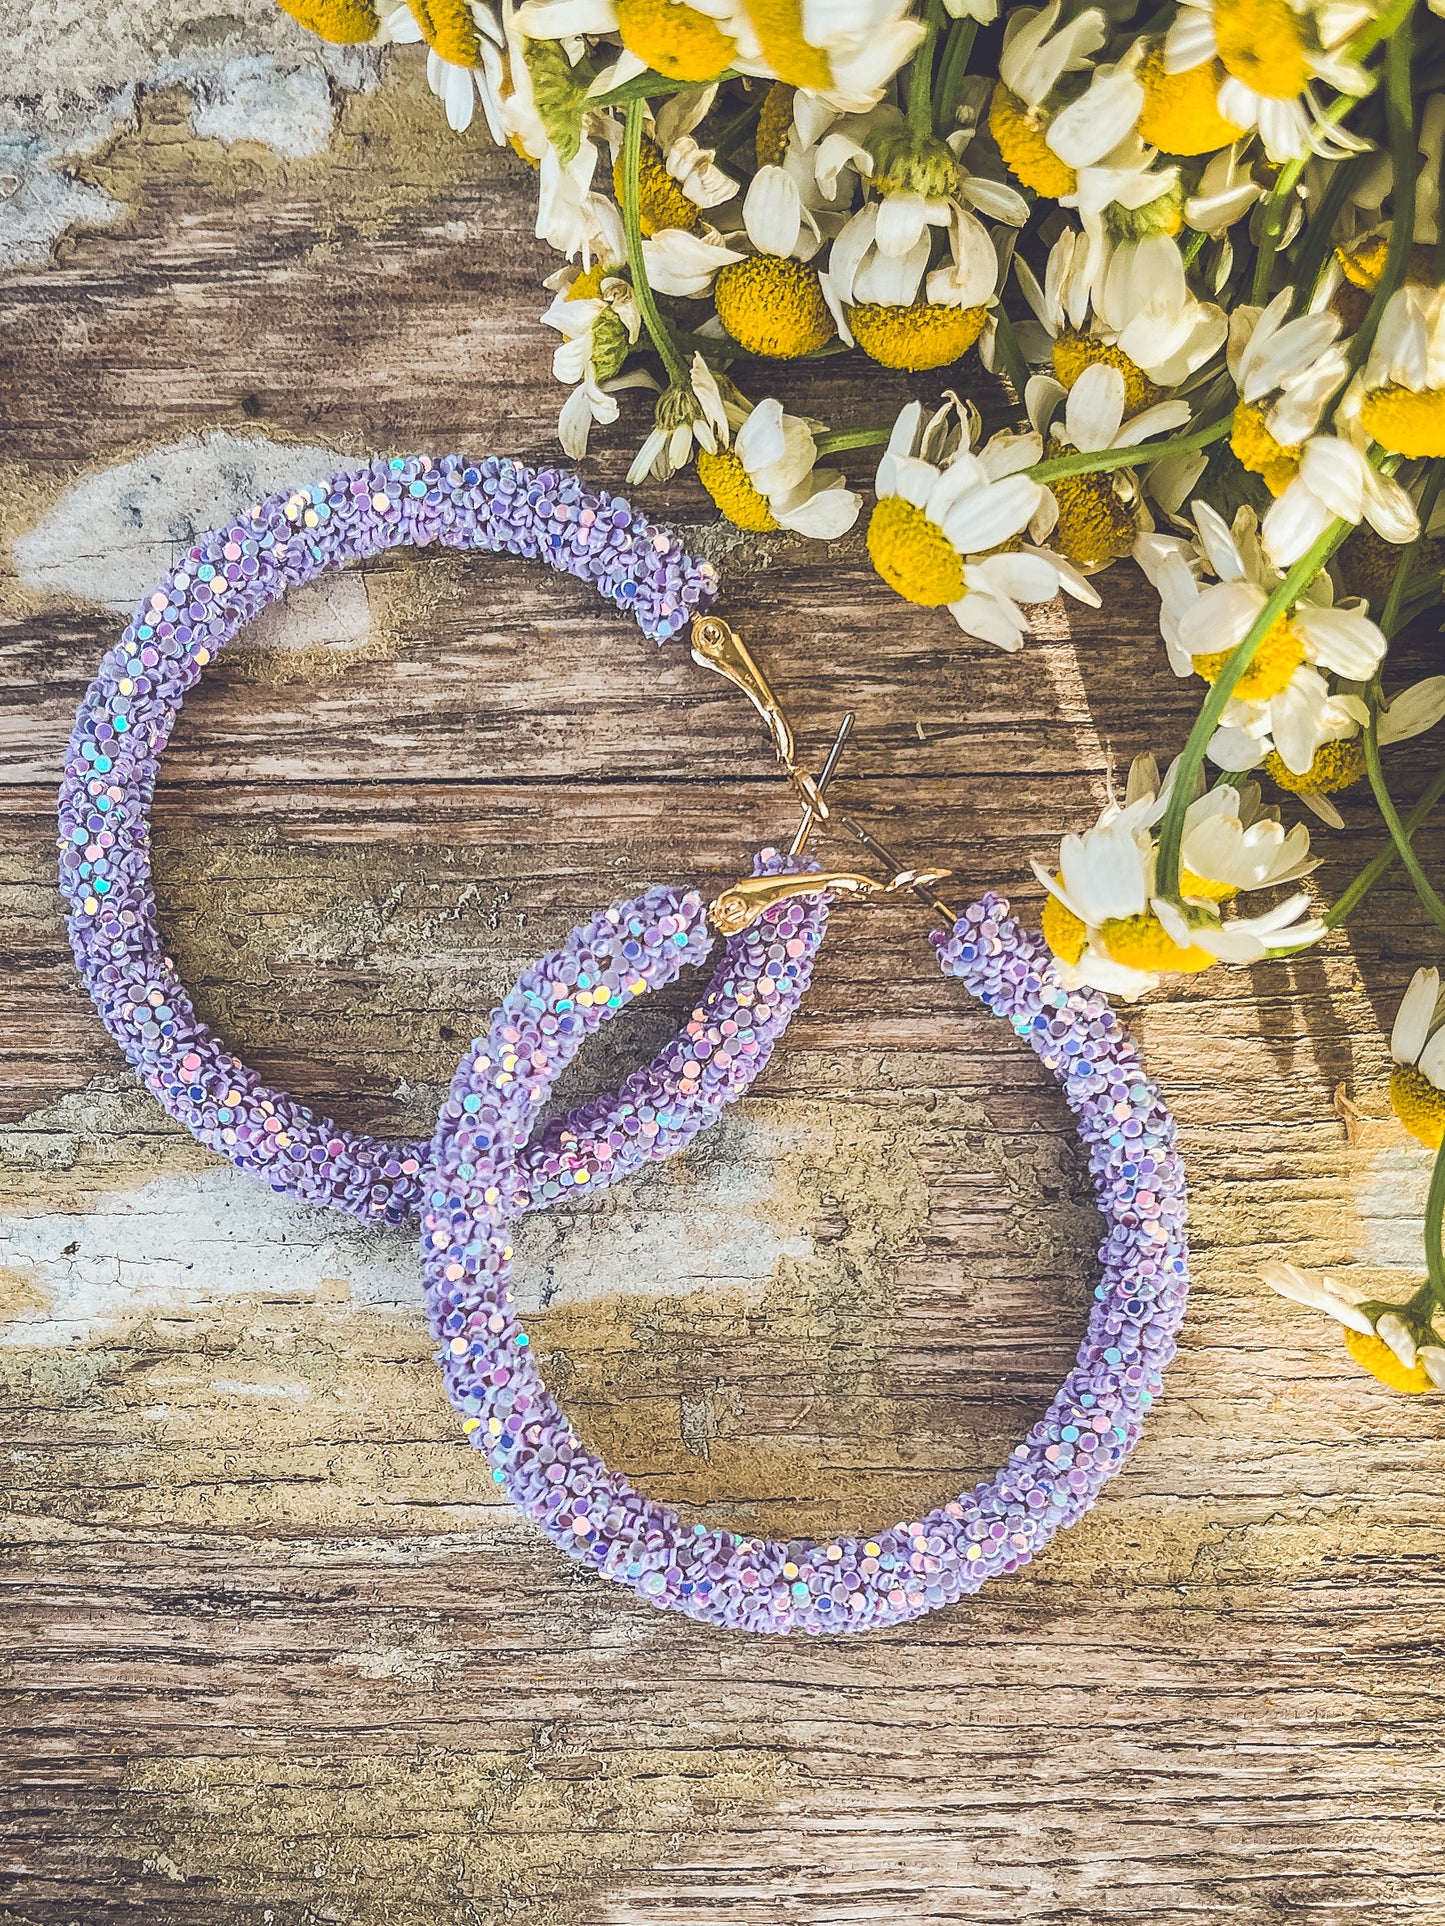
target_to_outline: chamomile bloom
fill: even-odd
[[[1308,899],[1300,893],[1260,915],[1222,917],[1221,906],[1241,892],[1295,880],[1310,869],[1307,833],[1300,828],[1286,835],[1273,813],[1260,811],[1257,788],[1225,786],[1196,798],[1186,812],[1181,877],[1183,907],[1159,897],[1155,888],[1156,842],[1152,831],[1166,809],[1172,776],[1161,786],[1152,757],[1136,758],[1122,806],[1113,796],[1092,829],[1063,839],[1055,870],[1034,861],[1033,870],[1049,894],[1042,928],[1066,979],[1131,997],[1157,985],[1162,972],[1195,973],[1217,962],[1244,964],[1260,960],[1272,948],[1308,944],[1323,934],[1323,925],[1308,915]]]
[[[1029,529],[1040,539],[1052,524],[1053,504],[1047,492],[1024,472],[1041,455],[1037,436],[999,433],[975,453],[971,447],[977,415],[952,397],[926,422],[919,402],[911,403],[901,411],[875,480],[877,501],[868,530],[869,554],[878,573],[903,598],[920,606],[945,606],[965,631],[1009,649],[1017,648],[1027,627],[1018,604],[1051,598],[1061,588],[1087,602],[1097,601],[1089,587],[1061,557],[1023,545],[1007,553],[996,552]]]
[[[854,525],[862,504],[861,496],[848,489],[840,471],[817,467],[816,431],[819,425],[785,413],[779,402],[770,398],[754,407],[735,432],[731,446],[697,453],[698,475],[726,518],[737,526],[764,533],[783,528],[820,540],[835,540]]]
[[[1115,245],[1095,283],[1093,304],[1098,325],[1116,346],[1158,388],[1175,388],[1211,360],[1226,341],[1229,323],[1222,308],[1192,295],[1178,242],[1170,235],[1161,233]]]
[[[856,343],[882,366],[919,371],[948,365],[962,356],[982,335],[997,297],[998,254],[991,235],[973,213],[956,202],[947,208],[948,250],[937,268],[928,269],[933,246],[931,226],[923,224],[904,252],[893,251],[900,237],[888,216],[888,201],[869,200],[852,218],[833,242],[821,290],[842,339]]]
[[[1262,199],[1267,190],[1256,177],[1251,158],[1252,141],[1247,139],[1212,155],[1191,194],[1186,196],[1183,211],[1186,226],[1219,240]],[[1226,242],[1220,251],[1221,266],[1216,269],[1215,288],[1222,286],[1232,264],[1232,247]]]
[[[1189,404],[1182,400],[1160,402],[1125,420],[1127,385],[1120,369],[1102,362],[1087,366],[1068,390],[1044,374],[1030,379],[1025,399],[1034,428],[1049,435],[1052,454],[1073,448],[1085,453],[1137,446],[1148,438],[1183,425],[1190,417]],[[1054,538],[1061,553],[1087,574],[1131,553],[1139,534],[1151,526],[1150,515],[1133,473],[1123,465],[1115,469],[1058,477],[1050,486],[1059,510]]]
[[[834,337],[834,325],[813,260],[822,240],[822,224],[811,202],[816,190],[812,158],[794,147],[780,164],[761,166],[751,180],[743,205],[743,222],[753,253],[738,256],[718,272],[712,290],[717,316],[726,332],[748,352],[774,359],[794,360],[822,348]]]
[[[1412,459],[1445,456],[1445,288],[1406,283],[1390,297],[1364,369],[1356,402],[1361,427],[1381,446]]]
[[[430,90],[443,103],[450,128],[460,133],[470,126],[478,98],[493,142],[500,146],[506,139],[503,112],[505,35],[499,20],[484,0],[427,0],[417,10],[404,4],[387,13],[379,37],[401,45],[425,40],[428,46],[427,77]]]
[[[800,90],[798,108],[806,119],[816,121],[819,108],[836,113],[862,113],[877,104],[895,74],[913,54],[926,30],[922,20],[912,16],[909,0],[742,0],[731,9],[727,26],[738,42],[735,70],[787,82]]]
[[[1405,1128],[1430,1150],[1438,1150],[1445,1135],[1445,1000],[1437,967],[1417,969],[1399,1007],[1391,1033],[1390,1050],[1394,1065],[1390,1081],[1390,1105]]]
[[[569,42],[584,37],[615,36],[621,40],[624,53],[599,79],[599,91],[617,86],[651,69],[679,82],[705,83],[714,81],[736,61],[738,44],[727,28],[728,5],[718,0],[704,0],[700,6],[681,4],[676,0],[583,0],[529,0],[520,13],[521,30],[531,38]]]
[[[629,352],[639,338],[641,322],[630,282],[598,265],[578,275],[567,269],[551,280],[557,287],[556,298],[541,319],[565,337],[552,359],[554,377],[574,387],[558,418],[559,439],[565,452],[576,460],[586,454],[592,423],[612,424],[620,410],[615,395],[625,387],[656,386],[646,374],[621,375]]]
[[[1165,42],[1165,72],[1178,75],[1217,61],[1224,71],[1216,95],[1219,116],[1242,130],[1256,130],[1271,161],[1279,163],[1315,154],[1332,159],[1361,150],[1366,144],[1323,116],[1313,89],[1317,80],[1349,96],[1369,93],[1373,81],[1345,50],[1349,37],[1372,16],[1368,5],[1320,0],[1182,0]]]
[[[1397,480],[1377,470],[1368,458],[1358,424],[1342,420],[1340,434],[1313,434],[1298,451],[1298,472],[1266,513],[1261,532],[1263,545],[1272,562],[1285,569],[1301,558],[1337,518],[1358,526],[1364,520],[1384,541],[1397,545],[1412,542],[1420,532],[1414,501]]]
[[[733,429],[746,412],[725,394],[700,354],[694,354],[687,382],[671,384],[659,397],[654,412],[654,426],[629,469],[627,479],[633,485],[652,476],[665,481],[691,458],[694,446],[710,454],[729,442]]]
[[[1264,308],[1242,304],[1230,314],[1226,362],[1239,392],[1230,445],[1243,466],[1262,477],[1273,495],[1281,495],[1298,474],[1303,442],[1317,430],[1325,407],[1347,378],[1349,363],[1339,338],[1342,322],[1328,307],[1289,319],[1294,289],[1286,287]]]
[[[1063,0],[1050,0],[1042,9],[1017,8],[1008,16],[998,78],[990,109],[989,126],[1004,161],[1016,178],[1035,193],[1055,198],[1072,192],[1078,182],[1075,169],[1055,152],[1047,137],[1053,114],[1065,100],[1059,89],[1069,76],[1089,71],[1092,56],[1102,47],[1106,36],[1106,16],[1098,7],[1088,7],[1060,26]]]
[[[1445,1387],[1445,1351],[1429,1311],[1412,1304],[1394,1305],[1368,1299],[1364,1292],[1337,1278],[1305,1271],[1290,1263],[1275,1259],[1262,1268],[1260,1280],[1286,1299],[1326,1314],[1344,1327],[1344,1344],[1352,1359],[1389,1389],[1415,1396]]]

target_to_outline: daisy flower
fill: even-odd
[[[1238,128],[1257,131],[1270,160],[1278,164],[1313,153],[1332,160],[1361,150],[1368,144],[1322,116],[1313,85],[1318,80],[1344,94],[1362,96],[1370,91],[1373,81],[1345,50],[1349,37],[1372,16],[1367,5],[1327,4],[1325,0],[1182,0],[1164,44],[1165,72],[1176,76],[1216,61],[1224,71],[1217,92],[1218,114]]]
[[[903,253],[893,251],[902,237],[890,220],[887,201],[870,200],[854,215],[833,243],[821,289],[841,338],[850,345],[855,341],[882,366],[919,371],[945,366],[960,358],[981,336],[997,298],[998,254],[988,230],[969,210],[955,202],[947,208],[948,248],[937,268],[928,268],[933,249],[931,227],[925,223]]]
[[[1390,1105],[1405,1128],[1430,1150],[1439,1150],[1445,1132],[1445,1004],[1438,968],[1417,969],[1399,1007],[1391,1032],[1390,1050],[1394,1065],[1390,1081]]]
[[[1156,895],[1154,879],[1157,847],[1152,831],[1168,803],[1169,779],[1161,786],[1152,757],[1140,757],[1131,768],[1124,804],[1112,798],[1091,830],[1063,838],[1055,870],[1035,861],[1032,869],[1048,893],[1042,929],[1067,984],[1081,983],[1130,998],[1158,985],[1162,972],[1198,972],[1219,961],[1247,965],[1276,947],[1299,947],[1319,939],[1325,926],[1307,914],[1308,898],[1298,893],[1262,915],[1221,917],[1220,906],[1243,890],[1271,887],[1303,876],[1310,867],[1307,832],[1300,827],[1286,835],[1273,812],[1259,810],[1258,788],[1225,786],[1198,797],[1186,812],[1181,877],[1183,908]]]
[[[1412,1306],[1392,1306],[1366,1300],[1364,1294],[1330,1276],[1306,1272],[1289,1263],[1275,1259],[1263,1267],[1260,1280],[1287,1300],[1324,1312],[1344,1327],[1344,1343],[1353,1360],[1389,1388],[1409,1395],[1445,1388],[1445,1354],[1428,1311],[1418,1311]]]
[[[1346,350],[1338,340],[1343,323],[1328,307],[1289,319],[1294,290],[1287,286],[1264,308],[1242,304],[1230,314],[1226,360],[1240,397],[1231,434],[1231,448],[1243,466],[1262,477],[1273,495],[1281,495],[1298,473],[1303,442],[1317,430],[1325,407],[1345,381],[1349,366]]]
[[[665,481],[691,458],[694,445],[710,454],[729,442],[733,428],[746,412],[724,395],[718,381],[699,353],[694,355],[686,384],[673,384],[660,394],[654,413],[654,426],[628,471],[627,480],[631,486],[652,476]]]
[[[1356,402],[1361,427],[1381,446],[1412,459],[1445,456],[1445,288],[1405,284],[1390,297],[1364,369]]]
[[[1041,443],[1036,435],[997,434],[975,454],[971,447],[977,416],[952,397],[925,423],[921,403],[911,403],[901,411],[876,476],[877,503],[868,530],[869,554],[878,573],[903,598],[920,606],[946,606],[964,631],[1011,650],[1019,648],[1028,625],[1019,604],[1051,599],[1060,589],[1097,607],[1098,596],[1061,556],[1025,545],[996,553],[1027,530],[1041,536],[1052,523],[1053,505],[1049,495],[1023,471],[1040,457]]]
[[[782,164],[761,166],[751,181],[743,205],[743,222],[753,253],[736,256],[716,274],[711,293],[722,328],[747,351],[771,359],[796,359],[819,350],[834,338],[834,323],[812,260],[821,243],[822,226],[811,201],[815,173],[811,156],[792,148]]]
[[[784,528],[820,540],[835,540],[854,525],[862,504],[861,496],[847,488],[841,472],[816,466],[815,424],[784,413],[780,403],[770,398],[754,407],[734,433],[731,446],[697,453],[698,476],[726,518],[737,526],[762,533]]]
[[[1385,655],[1385,638],[1367,614],[1363,597],[1336,604],[1329,572],[1321,572],[1294,607],[1263,638],[1235,688],[1207,752],[1219,767],[1240,772],[1264,764],[1275,779],[1311,802],[1358,779],[1364,767],[1357,733],[1367,713],[1358,697],[1333,693],[1325,674],[1366,682]],[[1231,528],[1207,503],[1193,503],[1197,542],[1178,546],[1168,538],[1137,544],[1134,554],[1161,592],[1160,628],[1176,675],[1195,673],[1213,682],[1248,632],[1283,576],[1264,551],[1254,511],[1242,507]],[[1201,586],[1199,575],[1206,567],[1219,579]],[[1323,819],[1339,822],[1331,804]]]
[[[416,6],[397,6],[383,21],[381,38],[398,44],[428,42],[427,77],[431,92],[444,103],[449,125],[455,132],[465,131],[470,125],[478,98],[493,142],[501,146],[506,140],[502,104],[505,79],[502,52],[506,44],[504,32],[492,9],[480,0],[420,0]]]
[[[1051,0],[1043,9],[1018,8],[1009,14],[999,66],[999,80],[990,106],[989,127],[1007,167],[1023,185],[1038,194],[1054,198],[1073,192],[1077,182],[1076,171],[1049,144],[1047,135],[1058,89],[1066,77],[1090,70],[1091,57],[1105,44],[1106,16],[1098,7],[1086,8],[1061,26],[1062,0]]]
[[[1184,425],[1190,418],[1189,404],[1182,400],[1162,401],[1125,420],[1127,386],[1123,374],[1110,364],[1098,363],[1087,366],[1068,390],[1045,374],[1030,379],[1025,398],[1031,421],[1041,434],[1049,433],[1051,454],[1070,447],[1089,452],[1136,446],[1150,437]],[[1093,572],[1132,552],[1139,535],[1151,527],[1151,518],[1132,470],[1122,468],[1062,477],[1049,484],[1058,508],[1055,539],[1061,552],[1082,571]],[[1062,421],[1056,416],[1062,402]]]
[[[559,416],[558,431],[563,451],[576,460],[586,454],[592,423],[612,424],[618,417],[617,393],[630,387],[657,386],[650,375],[638,372],[626,377],[621,374],[629,352],[640,336],[641,322],[630,282],[599,264],[578,275],[569,270],[550,278],[558,293],[541,320],[565,337],[553,356],[553,376],[574,387]]]
[[[609,90],[650,69],[677,81],[699,83],[713,82],[735,63],[739,46],[728,29],[729,4],[684,5],[677,0],[582,0],[528,0],[519,17],[522,32],[534,39],[566,41],[616,35],[625,52],[598,80],[598,92]]]

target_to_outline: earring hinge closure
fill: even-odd
[[[765,675],[736,631],[718,616],[696,615],[692,627],[691,655],[698,664],[720,674],[743,694],[765,723],[776,752],[803,804],[803,816],[789,853],[800,854],[815,825],[835,821],[887,868],[886,879],[842,870],[746,877],[725,890],[708,906],[708,920],[721,935],[732,936],[748,929],[776,904],[789,899],[831,893],[862,897],[910,890],[952,923],[955,915],[931,888],[951,874],[950,870],[917,870],[904,866],[860,825],[831,811],[823,793],[834,774],[853,725],[853,712],[846,713],[818,779],[798,765],[795,734]]]

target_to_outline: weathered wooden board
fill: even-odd
[[[408,1241],[322,1221],[219,1169],[139,1093],[75,982],[53,885],[53,791],[71,713],[123,608],[240,475],[304,479],[325,453],[458,446],[547,456],[555,407],[523,169],[445,131],[409,64],[340,103],[332,144],[309,160],[197,138],[188,95],[157,90],[77,172],[121,209],[0,284],[5,751],[0,876],[7,1434],[4,1925],[641,1926],[1272,1921],[1348,1926],[1445,1918],[1439,1670],[1445,1610],[1439,1405],[1397,1402],[1351,1368],[1328,1330],[1251,1281],[1263,1254],[1413,1269],[1428,1161],[1384,1115],[1385,1025],[1426,940],[1393,879],[1354,931],[1292,965],[1192,980],[1148,1003],[1138,1027],[1181,1120],[1193,1176],[1198,1285],[1170,1393],[1128,1472],[1091,1518],[1020,1578],[918,1627],[843,1646],[727,1639],[665,1618],[570,1568],[494,1501],[438,1393]],[[165,926],[203,1010],[255,1063],[355,1123],[422,1131],[460,1047],[519,965],[612,895],[654,878],[725,881],[754,846],[789,833],[788,802],[743,705],[565,584],[512,563],[392,556],[237,647],[186,707],[156,806],[157,875]],[[911,1512],[985,1473],[1045,1403],[1082,1325],[1096,1226],[1061,1104],[1005,1033],[959,1003],[930,964],[924,919],[897,905],[839,912],[811,1000],[751,1100],[684,1159],[523,1231],[524,1274],[538,1345],[586,1434],[659,1494],[771,1529],[821,1531]],[[904,850],[1031,901],[1027,861],[1097,806],[1109,760],[1180,741],[1191,700],[1167,672],[1143,585],[1116,572],[1106,614],[1060,610],[1050,635],[1011,660],[886,596],[851,539],[831,555],[709,531],[729,597],[812,743],[857,710],[846,796]],[[687,1005],[682,988],[602,1040],[580,1074],[594,1088],[643,1055]],[[807,405],[846,420],[891,407],[903,390],[834,368]],[[1363,805],[1328,847],[1327,889],[1374,846]],[[694,485],[651,495],[679,523],[709,523]],[[614,434],[587,472],[618,483],[631,437]],[[1400,764],[1401,794],[1417,788],[1429,748]]]

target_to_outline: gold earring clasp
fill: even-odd
[[[753,925],[768,910],[781,901],[828,892],[862,896],[893,893],[900,890],[925,888],[946,877],[950,871],[898,871],[885,879],[844,871],[823,871],[743,878],[719,895],[708,907],[708,918],[715,930],[723,936],[735,936]]]
[[[745,696],[766,724],[776,752],[812,818],[826,822],[830,812],[817,781],[798,765],[794,732],[767,679],[740,636],[727,622],[711,614],[693,617],[691,651],[693,661],[722,675]]]

